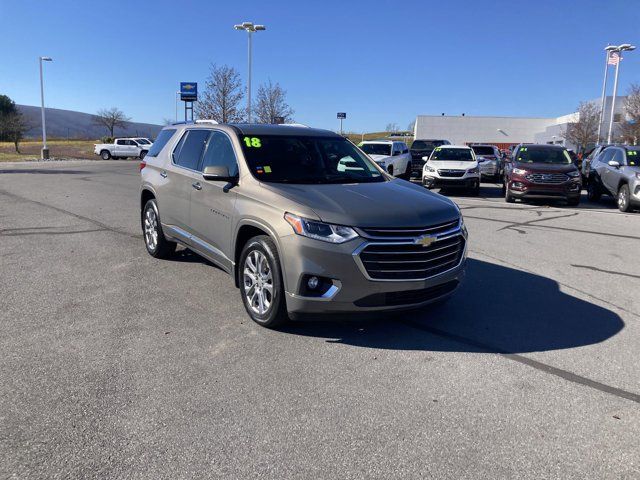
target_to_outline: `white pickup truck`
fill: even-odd
[[[111,158],[115,159],[128,158],[138,158],[142,159],[147,154],[153,143],[147,138],[116,138],[113,144],[94,144],[94,153],[102,158],[102,159],[107,160]]]

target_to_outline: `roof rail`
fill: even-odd
[[[310,128],[309,126],[304,124],[298,123],[288,123],[284,124],[280,124],[284,126],[302,127],[306,128]]]
[[[191,124],[195,123],[192,121],[176,121],[171,123],[172,126],[175,125]]]
[[[199,119],[194,122],[197,124],[218,124],[220,123],[212,119]]]

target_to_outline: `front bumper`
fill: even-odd
[[[339,245],[326,243],[293,234],[281,238],[282,260],[285,277],[287,311],[291,314],[314,314],[387,311],[398,310],[423,306],[450,296],[463,279],[466,259],[466,245],[459,264],[444,272],[425,280],[397,280],[391,281],[367,279],[354,254],[368,241],[362,237]],[[310,275],[331,279],[333,284],[328,294],[320,297],[305,295],[304,281]]]
[[[523,177],[515,177],[509,181],[509,192],[513,197],[521,199],[559,199],[574,200],[580,198],[582,186],[579,178],[558,184],[550,184],[534,183],[529,181]]]
[[[640,179],[634,176],[629,183],[630,199],[631,204],[635,206],[640,205]]]
[[[454,187],[473,188],[480,179],[479,175],[470,176],[469,174],[462,177],[449,177],[431,176],[425,174],[423,177],[423,185],[430,188],[447,187]]]

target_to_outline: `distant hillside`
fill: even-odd
[[[97,139],[108,134],[106,128],[93,125],[93,115],[87,113],[50,108],[46,108],[46,125],[48,138],[75,139]],[[163,126],[158,125],[132,122],[126,122],[126,129],[116,128],[114,132],[116,136],[138,136],[155,138]],[[22,112],[28,125],[31,127],[25,135],[29,138],[37,138],[41,136],[41,108],[35,106],[17,105],[18,109]]]

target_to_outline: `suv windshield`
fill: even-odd
[[[431,160],[446,161],[473,161],[474,159],[470,148],[455,148],[437,147],[433,152],[431,156]]]
[[[366,153],[370,155],[378,155],[391,156],[391,144],[371,143],[361,144],[360,148]]]
[[[262,135],[260,136],[240,136],[240,141],[248,167],[257,179],[264,182],[308,184],[383,182],[385,178],[378,168],[351,143],[345,139],[333,137],[319,137]]]
[[[564,149],[541,146],[531,146],[519,148],[516,161],[526,163],[541,163],[564,164],[568,164],[572,163],[568,152]]]
[[[471,147],[477,155],[488,156],[495,156],[495,153],[493,147],[483,146],[471,146]]]

